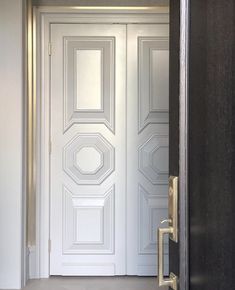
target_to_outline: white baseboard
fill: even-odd
[[[28,266],[27,268],[28,270],[28,279],[34,279],[39,278],[38,275],[37,271],[36,254],[36,246],[29,246],[28,249],[28,264],[27,262]]]

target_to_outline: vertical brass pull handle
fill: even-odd
[[[168,219],[163,220],[161,223],[168,222],[169,226],[165,228],[158,228],[158,282],[159,286],[166,286],[170,287],[174,290],[177,290],[177,283],[178,279],[176,275],[171,272],[168,278],[164,278],[164,235],[169,233],[169,238],[176,243],[178,242],[178,177],[170,176],[169,179],[168,203]]]
[[[173,232],[173,228],[171,227],[167,227],[169,228],[159,228],[158,231],[158,283],[159,287],[164,286],[168,286],[172,288],[173,290],[177,290],[177,278],[175,274],[171,273],[170,274],[169,278],[164,278],[164,235],[167,234],[172,234]]]

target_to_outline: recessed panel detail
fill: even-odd
[[[76,52],[76,62],[77,60],[76,67],[76,110],[101,110],[103,106],[102,103],[102,93],[103,89],[102,82],[102,50],[85,50],[77,49]]]
[[[150,137],[144,144],[139,147],[139,171],[153,184],[168,184],[168,174],[169,152],[168,154],[169,148],[169,139],[167,135],[157,135],[157,134]]]
[[[115,99],[115,69],[114,65],[115,61],[115,37],[93,37],[64,37],[64,122],[64,131],[76,124],[103,124],[106,126],[113,132],[115,131],[114,113]]]
[[[169,43],[168,38],[154,37],[138,37],[138,54],[139,64],[138,68],[139,82],[139,132],[141,132],[147,125],[155,123],[169,123],[169,50]]]
[[[79,195],[78,195],[69,191],[66,187],[63,190],[63,214],[64,218],[63,229],[63,254],[112,254],[114,250],[114,195],[115,187],[113,186],[102,195],[83,194],[80,190]]]
[[[114,148],[101,134],[97,133],[90,134],[82,133],[77,135],[64,147],[63,152],[63,169],[76,183],[80,185],[84,185],[101,184],[114,170],[115,156],[115,152]]]
[[[92,243],[96,244],[103,243],[103,207],[101,206],[93,206],[92,208],[86,207],[81,208],[77,208],[75,212],[75,242],[78,244],[92,244]],[[92,231],[88,229],[93,229]]]
[[[85,145],[87,146],[81,147],[75,151],[75,165],[80,172],[84,174],[95,174],[102,167],[103,163],[104,155],[103,157],[103,152],[100,151],[98,147],[93,146],[89,146]]]
[[[146,189],[139,184],[139,215],[140,213],[139,222],[139,254],[157,254],[157,245],[156,247],[157,239],[156,241],[157,235],[157,231],[158,227],[162,227],[160,220],[167,219],[168,215],[168,200],[167,196],[161,196],[154,194],[149,193]],[[165,253],[169,252],[168,251],[168,243],[166,238],[165,245]]]
[[[150,109],[152,112],[157,111],[155,112],[163,111],[168,112],[169,104],[169,51],[167,50],[153,49],[152,48],[150,58],[151,56],[150,62],[151,66],[150,75]]]

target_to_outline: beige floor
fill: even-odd
[[[49,279],[31,280],[27,283],[27,286],[23,289],[28,290],[158,290],[156,278],[148,277],[87,277],[81,277],[77,278],[69,277],[54,277]]]

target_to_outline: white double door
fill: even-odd
[[[168,146],[168,25],[82,24],[51,24],[51,36],[52,52],[50,60],[51,74],[51,165],[50,182],[51,186],[50,211],[50,236],[51,242],[50,275],[156,275],[156,232],[160,219],[167,215]]]

